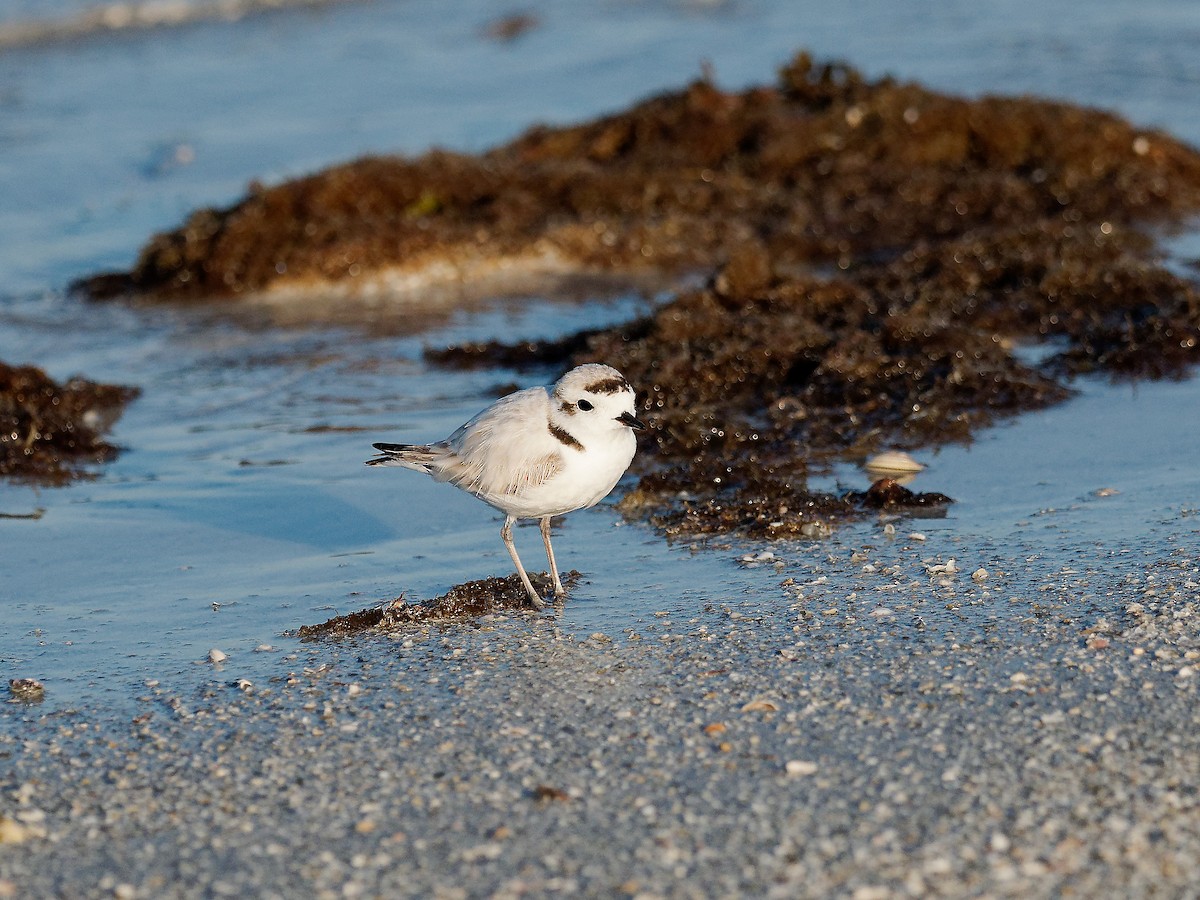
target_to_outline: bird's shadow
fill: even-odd
[[[335,617],[319,624],[302,626],[292,633],[302,640],[338,639],[373,631],[389,632],[415,625],[438,623],[467,622],[487,615],[502,614],[541,614],[532,605],[519,576],[515,574],[505,577],[492,577],[455,586],[445,594],[431,600],[409,603],[401,596],[382,605]],[[552,583],[549,574],[529,573],[534,586],[543,597],[552,596]],[[562,582],[568,590],[583,577],[581,572],[573,570],[561,574]],[[562,600],[547,603],[545,610],[556,610],[561,606]]]

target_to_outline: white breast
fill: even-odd
[[[627,429],[613,433],[610,439],[593,442],[583,451],[562,447],[562,468],[543,483],[531,485],[526,489],[512,495],[482,498],[491,505],[510,515],[525,518],[560,515],[579,509],[593,506],[610,493],[630,465],[636,449],[636,440],[632,432]]]

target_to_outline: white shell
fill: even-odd
[[[903,485],[908,483],[926,467],[914,459],[909,454],[898,451],[885,451],[867,460],[863,465],[864,470],[874,479],[883,478],[890,478]]]

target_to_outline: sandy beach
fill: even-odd
[[[672,605],[622,633],[573,637],[547,617],[518,617],[308,645],[275,661],[277,675],[251,683],[232,657],[194,693],[180,695],[167,682],[146,684],[135,716],[117,721],[99,711],[12,711],[0,748],[5,758],[3,833],[25,836],[0,854],[0,891],[9,896],[628,897],[1186,896],[1197,880],[1200,645],[1194,527],[1175,527],[1153,554],[1115,546],[1082,551],[1068,568],[1021,547],[959,547],[956,561],[905,534],[864,544],[782,549],[767,565],[794,602],[772,606],[717,596],[690,609]]]

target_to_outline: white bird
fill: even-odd
[[[565,595],[550,539],[551,517],[595,505],[610,492],[630,465],[637,446],[633,431],[646,427],[634,416],[635,392],[623,375],[609,365],[584,364],[564,374],[551,388],[533,387],[504,396],[441,441],[427,445],[375,443],[374,448],[383,454],[366,461],[367,465],[400,466],[429,474],[437,481],[450,482],[505,514],[501,536],[534,606],[541,609],[543,604],[520,560],[512,538],[512,526],[520,518],[539,518],[555,595]]]

